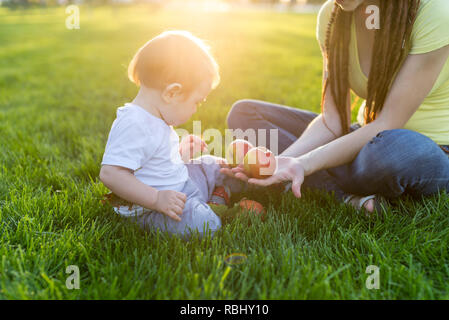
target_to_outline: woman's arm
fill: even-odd
[[[406,60],[391,88],[384,105],[376,120],[351,133],[346,135],[299,158],[304,168],[306,176],[320,170],[334,167],[345,164],[353,160],[362,148],[368,142],[381,131],[402,128],[417,110],[432,88],[449,56],[449,45],[440,49],[425,54],[413,55],[409,55]]]
[[[160,191],[139,181],[134,175],[131,170],[123,167],[108,165],[103,165],[100,171],[100,179],[106,187],[110,189],[115,194],[123,199],[146,208],[161,212],[178,221],[182,220],[179,217],[182,213],[186,199],[186,195],[180,192],[169,190],[162,190]]]
[[[408,56],[390,90],[383,108],[376,120],[351,133],[341,137],[325,145],[311,151],[297,158],[279,158],[278,169],[275,175],[265,180],[252,179],[248,182],[264,186],[287,180],[293,181],[293,190],[296,196],[300,196],[299,189],[304,177],[320,170],[339,166],[351,162],[357,155],[364,145],[381,131],[402,128],[419,107],[432,88],[449,56],[449,45],[442,48],[428,53]]]
[[[330,91],[330,86],[328,86],[325,95],[323,109],[323,113],[317,116],[309,125],[298,140],[297,140],[281,154],[281,156],[298,157],[341,136],[342,134],[342,128],[338,112]],[[327,70],[327,64],[324,52],[322,47],[323,59],[323,72],[322,85],[324,86],[328,73]],[[350,96],[348,90],[348,101],[347,108],[350,109]]]

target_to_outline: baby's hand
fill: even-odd
[[[180,153],[183,161],[187,162],[191,159],[199,152],[206,152],[207,150],[207,145],[200,137],[191,134],[184,137],[180,143],[179,150]]]
[[[177,221],[181,221],[180,215],[182,215],[185,203],[187,198],[185,194],[183,193],[171,190],[159,190],[157,194],[156,205],[155,203],[154,209],[157,211],[165,214],[171,218]]]

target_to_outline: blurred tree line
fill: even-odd
[[[76,4],[82,3],[87,4],[103,5],[106,4],[131,3],[156,3],[161,4],[165,1],[171,1],[169,0],[130,0],[126,1],[116,0],[0,0],[0,5],[13,8],[18,7],[26,7],[39,6],[41,7],[63,5]],[[280,2],[283,0],[224,0],[224,1],[237,3],[241,2],[262,3],[268,3],[275,4]],[[290,4],[293,5],[301,3],[314,4],[321,4],[327,0],[290,0]]]

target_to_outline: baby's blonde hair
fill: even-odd
[[[161,90],[171,83],[180,83],[183,87],[183,92],[189,94],[205,80],[210,80],[212,90],[220,83],[219,68],[217,63],[210,52],[210,48],[200,39],[186,31],[166,31],[149,41],[136,52],[128,67],[128,78],[137,85],[143,85],[149,88],[155,88]]]

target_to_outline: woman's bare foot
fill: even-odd
[[[375,204],[374,199],[369,199],[363,203],[363,207],[370,213],[374,212],[375,206]],[[358,210],[360,210],[361,209],[360,204],[360,200],[364,197],[354,196],[353,196],[349,202],[352,206]]]

